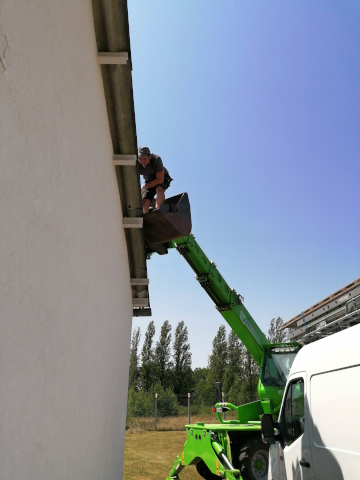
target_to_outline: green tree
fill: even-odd
[[[170,386],[171,367],[172,367],[171,356],[171,325],[167,319],[162,326],[159,340],[156,344],[155,351],[155,359],[154,357],[156,372],[156,376],[162,387],[166,388]]]
[[[240,379],[244,377],[244,347],[238,337],[232,329],[228,335],[227,348],[227,364],[225,373],[224,378],[223,388],[224,392],[228,393],[236,380],[240,381]]]
[[[140,373],[141,387],[147,392],[153,384],[156,376],[155,368],[154,359],[153,338],[155,334],[155,328],[154,323],[152,320],[149,324],[145,334],[145,338],[144,343],[142,349],[142,364]]]
[[[209,371],[208,380],[214,384],[214,382],[223,382],[225,377],[225,373],[227,368],[227,349],[228,347],[226,335],[226,330],[224,325],[221,325],[212,343],[212,353],[209,357],[208,364]]]
[[[268,340],[272,343],[282,343],[287,341],[287,330],[285,329],[280,331],[280,328],[283,324],[283,319],[280,317],[275,318],[277,319],[273,318],[270,323],[270,327],[268,331]]]
[[[138,350],[141,334],[139,327],[133,331],[131,343],[130,356],[129,380],[129,388],[133,387],[136,391],[138,389],[139,377],[140,372],[139,371],[139,359]]]
[[[244,399],[242,393],[244,382],[244,377],[240,380],[237,376],[235,378],[230,388],[230,389],[225,391],[225,400],[235,405],[239,406],[245,403],[247,403]]]
[[[186,393],[190,391],[191,385],[191,378],[192,374],[191,365],[192,362],[191,357],[190,345],[188,342],[188,331],[183,320],[177,326],[175,331],[173,347],[173,390],[175,394]]]
[[[153,417],[155,408],[155,393],[158,393],[157,411],[159,416],[175,416],[178,412],[178,406],[176,396],[170,389],[165,389],[158,383],[151,386],[151,388],[147,391],[144,389],[137,391],[133,388],[129,389],[127,405],[127,418],[129,419],[139,417]]]
[[[209,372],[209,368],[196,368],[192,373],[192,387],[191,392],[193,396],[192,404],[201,405],[213,405],[214,390],[214,386],[208,384],[207,379]]]
[[[244,376],[241,387],[241,392],[243,399],[244,397],[243,403],[254,401],[258,399],[258,384],[260,372],[260,368],[254,360],[248,351],[246,351],[244,362]]]
[[[200,385],[201,386],[205,383],[208,375],[209,370],[205,367],[206,368],[195,368],[193,372],[192,373],[192,383],[194,388],[195,388]]]

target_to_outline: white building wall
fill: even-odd
[[[0,480],[45,479],[95,480],[121,479],[122,472],[132,308],[128,261],[118,190],[112,159],[113,154],[100,70],[96,58],[96,47],[91,4],[89,0],[1,0],[0,5],[0,102],[0,309],[1,323],[0,346]]]

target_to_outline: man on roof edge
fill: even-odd
[[[138,159],[141,166],[140,172],[146,182],[142,187],[141,192],[142,196],[143,212],[144,214],[148,212],[153,199],[156,195],[155,209],[165,202],[165,190],[169,187],[172,180],[167,169],[163,165],[161,157],[155,153],[151,153],[149,147],[143,146],[138,148]]]

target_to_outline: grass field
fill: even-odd
[[[128,429],[125,435],[124,467],[123,476],[123,480],[165,480],[177,456],[182,452],[184,444],[186,440],[186,433],[183,426],[188,423],[188,417],[184,416],[176,417],[159,417],[157,423],[157,432],[154,431],[154,418],[133,418],[127,422]],[[203,478],[198,475],[195,466],[187,466],[181,474],[181,480],[201,480]],[[206,423],[218,423],[216,416],[213,413],[208,415],[195,415],[191,417],[191,423],[203,422]],[[227,414],[227,419],[234,417]]]
[[[165,480],[176,457],[182,452],[183,446],[186,440],[186,431],[147,431],[141,430],[136,433],[132,433],[129,429],[125,435],[125,448],[123,480]],[[194,466],[190,466],[185,468],[181,475],[181,480],[202,480],[202,477],[198,475]]]
[[[186,440],[186,433],[183,426],[188,423],[188,417],[184,416],[176,417],[162,417],[158,418],[157,427],[157,432],[154,431],[154,418],[135,418],[128,421],[127,426],[129,427],[125,435],[124,469],[123,474],[123,480],[165,480],[177,456],[182,452],[184,444]],[[202,477],[198,475],[194,466],[187,466],[181,474],[181,480],[202,480]],[[203,422],[206,423],[217,423],[216,415],[212,414],[207,415],[195,415],[191,417],[191,423]]]
[[[184,431],[184,425],[188,423],[188,416],[178,416],[176,417],[159,417],[157,421],[157,431]],[[134,432],[143,431],[154,431],[154,418],[148,418],[142,417],[140,418],[134,418],[127,421],[127,427]],[[216,415],[212,413],[207,414],[209,415],[197,415],[191,416],[191,423],[203,422],[206,423],[218,423]],[[231,419],[236,418],[235,412],[227,413],[226,419]]]

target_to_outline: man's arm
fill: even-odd
[[[149,189],[150,188],[156,187],[157,185],[161,185],[164,181],[164,170],[163,170],[159,172],[156,172],[156,179],[153,180],[149,182],[145,183],[145,188]]]

